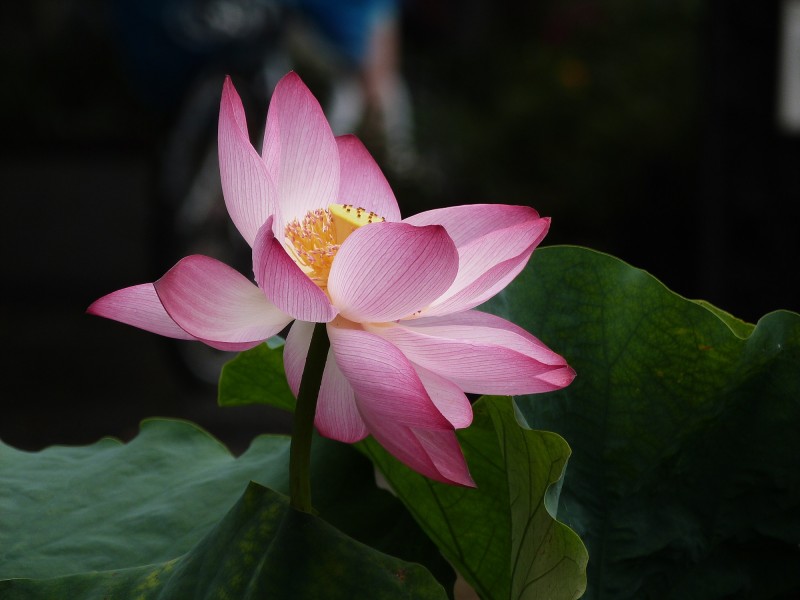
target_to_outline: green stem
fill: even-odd
[[[311,445],[317,401],[329,347],[329,342],[325,323],[317,323],[314,329],[299,390],[294,416],[290,453],[290,486],[291,506],[297,510],[312,514],[310,478],[310,465]]]

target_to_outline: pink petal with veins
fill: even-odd
[[[376,162],[359,139],[353,135],[346,135],[335,138],[338,146],[341,172],[339,192],[336,202],[340,204],[349,204],[364,208],[375,213],[389,221],[400,221],[400,211],[392,189]]]
[[[412,469],[429,478],[443,483],[461,485],[467,487],[475,487],[464,458],[453,431],[418,430],[389,421],[365,415],[365,420],[372,435],[383,447],[399,460]]]
[[[291,317],[305,321],[318,322],[328,322],[336,316],[337,312],[325,292],[302,271],[274,235],[271,217],[260,229],[253,246],[253,268],[256,281],[272,303]]]
[[[458,248],[493,231],[513,226],[522,222],[538,218],[538,213],[532,208],[523,206],[492,204],[475,204],[441,208],[423,212],[406,218],[403,222],[418,226],[438,224],[444,226]]]
[[[252,246],[258,230],[271,214],[277,211],[277,191],[263,161],[251,144],[248,134],[245,116],[241,101],[230,79],[226,78],[223,88],[218,129],[218,147],[221,182],[227,209],[235,225],[246,241]]]
[[[455,246],[441,226],[416,227],[402,223],[385,222],[366,225],[356,230],[345,240],[334,259],[328,280],[328,291],[332,301],[342,315],[355,322],[378,322],[393,321],[423,309],[449,288],[458,270],[458,255]]]
[[[355,402],[354,391],[335,362],[333,351],[329,350],[320,390],[314,424],[322,435],[342,442],[353,443],[365,437],[368,432]],[[296,397],[298,393],[314,327],[313,323],[294,321],[287,337],[284,349],[284,366],[290,388]]]
[[[368,435],[367,427],[360,414],[355,398],[354,390],[337,365],[333,354],[333,350],[329,350],[319,394],[315,420],[315,424],[320,434],[345,443],[356,443]]]
[[[376,333],[398,347],[409,360],[453,382],[466,392],[485,394],[516,395],[537,393],[559,389],[569,383],[575,375],[563,359],[551,351],[532,336],[503,319],[475,311],[467,311],[453,315],[406,321],[390,326],[365,326],[367,330]]]
[[[295,397],[297,397],[314,328],[315,324],[297,320],[293,322],[286,339],[283,354],[284,368],[289,386]]]
[[[413,366],[435,406],[456,429],[465,428],[471,424],[473,415],[471,403],[458,385],[418,365]]]
[[[211,346],[222,350],[239,351],[251,348],[279,332],[291,321],[291,317],[270,303],[260,289],[235,270],[214,259],[199,255],[193,255],[183,259],[153,285],[167,313],[182,329]]]
[[[368,413],[373,420],[385,419],[398,424],[429,429],[452,429],[452,425],[439,411],[431,400],[413,366],[398,348],[380,337],[362,330],[344,328],[333,322],[327,328],[336,363],[354,390],[360,414],[366,419]]]
[[[459,272],[452,286],[424,312],[425,316],[442,315],[467,310],[485,302],[506,287],[525,266],[534,250],[544,237],[549,227],[550,218],[535,218],[505,228],[492,231],[458,247],[459,257]]]
[[[265,135],[265,144],[262,153],[279,193],[279,208],[274,230],[280,235],[287,223],[294,219],[301,219],[311,210],[323,208],[336,201],[339,184],[340,169],[337,146],[334,136],[318,102],[298,76],[293,71],[282,78],[276,87],[269,106]]]
[[[197,339],[179,327],[167,313],[160,301],[152,283],[147,283],[126,288],[113,292],[97,300],[88,307],[87,313],[121,322],[157,334],[176,339],[193,340]]]
[[[446,482],[453,483],[467,487],[477,487],[471,476],[454,432],[411,429],[432,461],[437,470],[442,476]]]

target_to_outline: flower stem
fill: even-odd
[[[311,446],[317,400],[330,343],[328,337],[325,323],[317,323],[314,328],[300,385],[294,416],[290,453],[290,503],[294,509],[308,513],[312,513],[310,478],[310,464]]]

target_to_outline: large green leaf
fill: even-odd
[[[0,444],[0,577],[46,578],[84,572],[118,570],[150,564],[164,564],[192,550],[228,510],[252,478],[283,492],[288,489],[287,468],[289,439],[284,436],[259,436],[244,455],[236,459],[219,442],[192,424],[178,421],[150,420],[143,423],[141,433],[127,445],[108,438],[87,447],[52,447],[37,453],[22,452]],[[322,516],[347,534],[380,550],[429,565],[443,584],[451,589],[454,578],[451,570],[398,501],[386,492],[376,488],[371,463],[347,446],[327,440],[316,439],[312,461],[313,499]]]
[[[143,422],[140,433],[126,445],[108,437],[90,446],[74,447],[56,446],[34,453],[23,452],[0,443],[0,577],[50,577],[92,570],[118,569],[170,560],[190,550],[237,500],[251,479],[278,490],[287,490],[288,438],[280,436],[258,436],[246,453],[236,460],[219,441],[194,425],[179,421],[155,419]]]
[[[349,600],[355,598],[396,599],[441,599],[446,597],[443,589],[423,567],[387,556],[349,538],[319,518],[290,509],[287,498],[256,484],[251,484],[242,497],[222,521],[185,555],[165,563],[124,570],[81,574],[40,581],[25,579],[0,581],[0,591],[7,600],[50,600],[54,598],[116,599],[233,598],[240,600],[271,598],[277,599],[318,598]]]
[[[459,438],[478,488],[469,489],[436,483],[412,471],[397,461],[371,438],[362,443],[361,447],[381,469],[394,490],[451,562],[484,599],[571,599],[580,597],[585,587],[586,550],[576,534],[554,518],[559,486],[569,454],[569,447],[561,437],[553,433],[524,429],[517,423],[510,398],[484,397],[475,404],[473,425],[459,432]]]
[[[568,440],[574,452],[563,487],[559,514],[584,538],[590,554],[588,598],[604,599],[649,598],[800,598],[800,315],[786,312],[769,313],[755,328],[709,305],[680,298],[648,274],[611,257],[581,248],[557,247],[538,250],[528,268],[487,308],[529,329],[566,358],[579,374],[571,386],[560,392],[516,399],[529,425],[557,432]]]

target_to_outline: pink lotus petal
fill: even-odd
[[[87,313],[121,322],[154,333],[176,339],[193,340],[197,339],[178,326],[167,313],[160,301],[152,283],[147,283],[130,287],[113,292],[97,300],[88,307]]]
[[[524,329],[507,320],[495,315],[476,310],[469,310],[460,313],[401,322],[419,331],[427,332],[433,335],[445,334],[451,338],[472,341],[481,341],[487,343],[496,343],[510,348],[527,355],[543,363],[554,366],[563,366],[567,364],[564,358],[550,349],[537,338]]]
[[[461,389],[454,383],[418,365],[413,366],[435,406],[456,429],[465,428],[471,424],[473,415],[472,407],[468,399]]]
[[[393,192],[388,182],[375,161],[361,141],[353,135],[345,135],[336,138],[339,154],[341,172],[339,192],[336,202],[340,204],[349,204],[364,208],[375,213],[389,221],[399,221],[401,216],[399,208]]]
[[[251,348],[279,332],[290,322],[291,318],[268,301],[261,290],[235,270],[216,260],[205,256],[195,255],[182,259],[153,285],[167,313],[182,329],[211,346],[222,350],[239,351]]]
[[[385,222],[366,225],[356,230],[345,240],[334,259],[328,281],[328,291],[334,304],[345,317],[355,322],[381,322],[397,320],[425,308],[449,288],[458,271],[458,255],[455,246],[441,226],[416,227],[402,223]]]
[[[318,102],[297,75],[292,72],[281,79],[274,92],[269,107],[265,135],[265,144],[262,154],[279,192],[280,204],[275,230],[280,233],[291,220],[303,218],[308,211],[325,207],[336,201],[339,184],[340,170],[337,145],[329,125]]]
[[[275,238],[272,227],[272,216],[260,229],[253,246],[253,267],[256,280],[268,298],[281,310],[296,319],[314,322],[328,322],[336,316],[337,312],[324,291],[305,274],[288,254],[280,242]]]
[[[451,482],[444,478],[436,467],[425,449],[409,427],[379,419],[375,421],[365,416],[367,426],[374,438],[391,454],[407,466],[428,478],[445,483]]]
[[[411,429],[418,439],[438,471],[446,482],[452,483],[468,487],[477,487],[470,474],[457,439],[455,433],[450,431],[441,431]]]
[[[378,336],[359,329],[342,328],[348,323],[338,320],[328,325],[328,333],[337,365],[354,390],[359,410],[363,418],[374,421],[388,420],[394,423],[428,429],[453,429],[451,425],[432,402],[412,365],[395,346]]]
[[[460,261],[458,274],[451,287],[424,312],[425,316],[443,315],[472,308],[488,300],[508,285],[526,265],[532,253],[544,237],[549,229],[550,219],[537,217],[502,229],[497,229],[462,245],[458,248]]]
[[[219,159],[222,188],[227,208],[232,220],[246,241],[252,246],[258,230],[270,215],[277,211],[277,190],[267,171],[266,165],[251,144],[248,135],[245,116],[241,101],[229,77],[224,82],[220,111],[218,132],[219,142]]]
[[[532,208],[524,206],[493,204],[476,204],[448,207],[426,211],[406,218],[403,222],[419,226],[439,224],[445,227],[458,248],[463,245],[494,230],[507,228],[516,224],[538,218],[538,213]]]
[[[289,386],[295,397],[297,397],[298,393],[315,324],[308,322],[295,320],[292,324],[286,339],[283,354],[284,368]]]
[[[507,395],[531,394],[559,389],[572,379],[566,373],[553,382],[547,373],[565,368],[566,362],[529,334],[502,319],[476,311],[468,311],[454,315],[406,321],[390,326],[365,326],[367,330],[376,333],[398,347],[409,360],[455,383],[464,391],[473,393]]]
[[[457,484],[469,487],[475,487],[453,431],[420,431],[388,420],[376,419],[365,416],[365,420],[372,435],[383,447],[399,460],[412,469],[433,480],[448,484]]]
[[[556,389],[560,389],[566,387],[574,380],[576,373],[571,367],[565,365],[565,366],[548,372],[541,376],[540,379],[549,383]]]
[[[348,443],[353,443],[365,437],[368,432],[355,403],[354,392],[339,368],[330,349],[323,375],[315,420],[315,424],[320,433],[327,437]],[[290,388],[297,397],[314,328],[314,323],[295,320],[287,337],[283,355],[285,371]]]
[[[339,368],[333,355],[333,351],[329,350],[319,394],[315,422],[316,427],[321,435],[346,443],[355,443],[366,437],[368,433],[366,425],[361,417],[357,406],[353,389]]]

